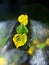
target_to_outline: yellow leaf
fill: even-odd
[[[0,65],[8,65],[7,60],[5,58],[1,57],[0,58]]]
[[[31,42],[35,45],[38,45],[39,43],[39,41],[38,40],[34,40]]]
[[[26,44],[27,40],[27,35],[25,34],[16,34],[15,36],[14,34],[13,41],[16,47],[17,48]]]
[[[21,24],[26,25],[28,24],[28,15],[25,15],[23,14],[19,16],[18,19],[18,20]]]
[[[31,46],[28,51],[28,54],[32,55],[33,54],[35,50],[35,46]]]
[[[46,41],[46,45],[48,45],[49,47],[49,37]]]

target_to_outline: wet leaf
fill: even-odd
[[[19,34],[23,34],[23,33],[27,34],[28,32],[28,31],[27,27],[21,24],[22,25],[20,25],[16,28],[16,32]]]
[[[28,51],[28,54],[32,55],[35,51],[35,46],[31,46]]]
[[[13,41],[16,47],[17,48],[25,45],[27,41],[27,35],[25,34],[15,34],[13,38]]]
[[[46,44],[44,43],[40,43],[42,44],[39,44],[35,47],[40,48],[45,48],[46,46]]]
[[[19,23],[20,23],[26,26],[28,23],[28,15],[25,15],[23,14],[19,16],[18,19]]]

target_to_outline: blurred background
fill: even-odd
[[[11,19],[15,18],[21,14],[24,14],[22,13],[27,14],[28,14],[30,18],[32,18],[36,20],[40,20],[41,22],[41,20],[45,22],[48,21],[49,21],[48,19],[49,17],[49,8],[48,4],[49,6],[48,0],[43,1],[45,0],[0,0],[0,20]]]
[[[22,14],[28,14],[29,18],[30,18],[39,22],[39,21],[41,22],[48,25],[49,26],[49,3],[48,0],[46,0],[44,1],[44,0],[0,0],[0,20],[9,20],[9,19],[12,19],[11,21],[9,21],[9,23],[6,23],[6,25],[3,26],[3,28],[0,30],[0,32],[3,30],[3,33],[2,34],[4,34],[5,33],[5,36],[7,33],[10,34],[8,33],[9,31],[7,32],[7,30],[10,30],[12,32],[13,31],[13,28],[15,26],[15,23],[13,22],[13,19],[17,19],[18,16]],[[29,65],[29,64],[25,64],[24,62],[22,65]],[[5,30],[4,30],[4,27],[5,27]],[[0,25],[1,27],[2,25]],[[9,26],[7,26],[8,24]],[[5,21],[5,22],[7,22]],[[4,32],[4,31],[6,31]],[[49,56],[49,54],[48,55]],[[12,21],[12,22],[11,22]],[[9,24],[10,24],[10,25]],[[13,26],[14,25],[14,26]],[[13,26],[13,27],[12,26]],[[11,27],[12,27],[12,28]],[[40,29],[40,28],[39,28]],[[12,29],[12,30],[11,29]],[[6,32],[6,33],[5,33]],[[11,34],[11,33],[10,33]],[[9,35],[10,36],[10,35]],[[48,49],[49,50],[49,49]],[[48,57],[49,58],[49,57]],[[48,59],[49,60],[49,59]],[[49,61],[48,61],[49,62]],[[49,65],[49,64],[48,65]]]

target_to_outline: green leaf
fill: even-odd
[[[22,25],[20,25],[16,28],[16,32],[19,34],[23,34],[23,33],[27,34],[28,32],[28,31],[27,27],[21,24]]]
[[[45,48],[46,46],[46,44],[45,43],[41,43],[36,46],[38,48]]]

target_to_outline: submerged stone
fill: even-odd
[[[14,20],[11,20],[7,21],[1,21],[0,24],[0,47],[2,47],[6,44],[7,40],[11,37],[11,34],[16,23],[16,21]]]
[[[33,65],[47,65],[46,59],[47,57],[43,49],[37,49],[35,52],[35,53],[32,57],[30,61],[30,64]]]

